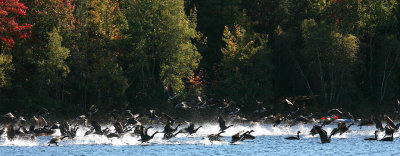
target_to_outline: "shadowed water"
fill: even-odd
[[[187,134],[178,134],[178,136],[169,140],[162,140],[163,134],[156,134],[155,138],[147,143],[141,143],[137,137],[132,137],[129,133],[121,138],[113,138],[109,139],[104,136],[94,135],[83,136],[86,129],[79,129],[76,138],[59,143],[60,146],[48,146],[48,142],[53,136],[39,137],[34,141],[18,140],[9,141],[4,134],[0,141],[0,155],[103,155],[135,155],[139,154],[148,155],[250,155],[316,155],[400,155],[400,141],[396,138],[393,142],[365,141],[363,139],[369,137],[374,137],[375,126],[361,129],[355,126],[350,128],[351,132],[334,136],[330,144],[321,144],[318,135],[312,136],[309,133],[312,124],[289,127],[284,126],[273,127],[269,124],[261,125],[237,125],[228,129],[223,135],[222,142],[211,142],[207,139],[203,138],[210,134],[217,133],[219,129],[218,124],[205,124],[204,127],[199,129],[198,133],[187,137]],[[234,144],[230,144],[231,136],[242,130],[252,130],[256,131],[252,134],[258,137],[254,140],[246,140],[242,142]],[[285,140],[284,137],[291,136],[295,136],[297,131],[301,131],[301,140]],[[156,131],[162,131],[163,126],[159,126],[154,129],[149,129],[149,135]],[[337,124],[333,124],[323,128],[329,133]],[[379,133],[379,138],[383,137],[384,133]],[[54,136],[59,136],[58,130]],[[395,133],[395,137],[399,135]]]

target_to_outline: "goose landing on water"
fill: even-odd
[[[185,128],[180,130],[179,132],[182,133],[188,133],[188,135],[191,135],[197,132],[202,126],[200,126],[196,128],[193,127],[195,127],[194,123],[186,121],[185,121],[188,125],[189,126]]]
[[[234,142],[242,141],[243,140],[243,136],[240,134],[244,132],[245,131],[241,131],[237,133],[231,137],[232,141],[231,139],[231,143],[236,143]]]
[[[383,138],[380,140],[378,141],[393,141],[394,139],[393,133],[391,133],[391,136]]]
[[[223,141],[219,138],[223,136],[220,135],[226,131],[222,131],[217,134],[212,134],[207,136],[210,142],[211,141]]]
[[[255,136],[251,135],[252,132],[254,132],[254,130],[250,130],[252,131],[247,131],[242,135],[243,139],[243,140],[248,139],[255,139]]]
[[[141,141],[143,144],[143,142],[147,142],[151,140],[152,139],[154,139],[152,138],[156,135],[155,134],[159,133],[161,133],[157,131],[152,134],[154,135],[149,136],[147,133],[147,130],[146,133],[146,134],[141,135],[141,139],[138,141]]]
[[[376,129],[375,133],[375,137],[373,138],[366,138],[363,140],[377,140],[377,135],[378,131]]]
[[[147,142],[152,139],[154,139],[152,138],[156,135],[154,134],[161,133],[157,131],[150,136],[150,134],[149,136],[147,132],[148,130],[149,129],[154,127],[151,126],[147,128],[147,129],[142,126],[140,135],[141,139],[138,141],[141,141],[143,144],[143,142]]]
[[[231,127],[234,125],[226,126],[225,120],[220,116],[219,115],[218,120],[220,128],[220,131],[223,131],[229,128],[230,127]]]
[[[48,144],[49,147],[51,144],[55,144],[57,146],[59,145],[57,144],[63,140],[63,139],[67,137],[68,136],[61,136],[53,138],[52,138]]]
[[[302,132],[298,131],[297,134],[296,138],[295,136],[287,137],[284,139],[291,140],[300,140],[299,134]]]

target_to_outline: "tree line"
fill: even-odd
[[[235,102],[243,113],[250,113],[260,105],[277,110],[282,109],[282,99],[289,98],[306,106],[310,110],[320,111],[332,107],[342,108],[355,112],[371,112],[392,110],[392,106],[400,92],[400,76],[399,5],[397,0],[256,0],[249,1],[241,0],[0,0],[0,111],[5,112],[18,110],[22,113],[31,113],[43,107],[62,112],[77,113],[86,111],[90,105],[95,104],[107,110],[118,108],[143,110],[156,108],[165,111],[172,110],[177,103],[194,99],[199,96],[205,101],[209,99],[223,99]]]

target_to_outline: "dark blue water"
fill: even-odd
[[[79,130],[76,138],[72,140],[66,140],[57,146],[47,146],[47,142],[53,137],[39,137],[34,141],[17,140],[9,141],[3,135],[0,141],[0,155],[139,155],[137,154],[146,155],[400,155],[400,140],[396,139],[392,142],[368,141],[362,140],[367,137],[373,137],[374,133],[374,127],[364,127],[361,130],[357,127],[350,127],[351,132],[332,137],[332,143],[328,144],[321,144],[318,135],[314,136],[309,135],[309,130],[313,125],[303,125],[291,127],[273,127],[269,124],[252,126],[248,125],[235,126],[227,130],[224,135],[222,142],[211,142],[203,138],[209,134],[216,133],[219,128],[216,124],[203,125],[205,126],[196,135],[188,137],[184,134],[179,134],[177,137],[170,140],[162,140],[163,134],[157,134],[155,138],[148,143],[141,144],[138,138],[127,135],[119,139],[115,138],[109,139],[105,137],[96,135],[83,136],[84,130]],[[254,135],[258,137],[254,140],[248,140],[235,144],[230,144],[231,136],[241,130],[250,130],[251,128],[255,131]],[[301,140],[285,140],[284,137],[295,135],[296,131],[301,131]],[[324,128],[328,133],[333,129],[336,124]],[[163,129],[161,127],[149,130],[150,134],[157,130]],[[382,138],[384,134],[380,132],[379,137]],[[58,132],[53,136],[59,136]],[[395,138],[399,135],[395,133]]]

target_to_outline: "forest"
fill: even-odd
[[[257,108],[265,108],[271,113],[287,109],[283,99],[288,99],[305,111],[322,111],[332,108],[338,108],[360,114],[368,112],[392,112],[400,92],[400,45],[399,34],[400,2],[396,0],[0,0],[0,110],[2,114],[12,111],[21,114],[35,113],[42,108],[47,108],[59,116],[67,117],[86,112],[91,105],[98,105],[101,114],[114,109],[125,108],[139,113],[152,109],[173,113],[185,113],[174,108],[185,100],[184,106],[195,110],[200,104],[229,103],[240,109],[242,115],[251,115]],[[214,112],[207,109],[204,114]]]

